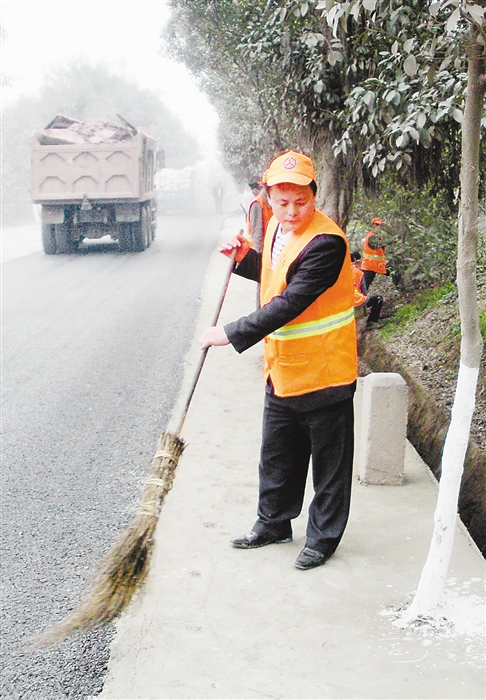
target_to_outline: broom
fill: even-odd
[[[39,643],[46,646],[57,643],[73,633],[82,634],[111,622],[125,610],[137,590],[141,588],[148,574],[150,561],[154,546],[154,534],[164,498],[172,487],[176,468],[185,446],[180,435],[209,347],[202,351],[179,423],[174,433],[166,431],[160,435],[150,469],[141,494],[138,510],[128,529],[120,535],[109,553],[101,562],[88,593],[73,612],[40,636]],[[233,251],[212,324],[217,324],[234,266],[236,247]]]

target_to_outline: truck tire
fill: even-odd
[[[74,251],[74,247],[71,235],[70,225],[66,222],[64,223],[55,225],[55,236],[57,247],[58,253],[63,254],[72,254]]]
[[[118,224],[119,230],[118,240],[120,252],[131,252],[133,249],[131,229],[130,223],[123,222]]]
[[[42,223],[42,241],[44,252],[49,255],[56,254],[57,250],[56,238],[55,233],[54,225],[46,223]]]
[[[133,245],[133,250],[136,252],[142,252],[145,248],[145,231],[144,233],[142,218],[143,208],[141,208],[140,215],[140,221],[131,223],[131,229]]]
[[[146,248],[150,247],[152,241],[151,234],[151,230],[150,221],[149,217],[150,213],[147,207],[144,205],[142,212],[142,226],[144,235],[145,245]]]
[[[157,217],[157,204],[155,200],[152,200],[152,203],[149,207],[149,222],[150,228],[151,238],[152,242],[156,237]]]

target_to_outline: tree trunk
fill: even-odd
[[[456,523],[459,492],[473,411],[483,343],[479,327],[477,297],[476,266],[477,262],[479,159],[480,128],[486,83],[484,49],[477,40],[478,32],[476,25],[472,25],[468,57],[468,76],[466,92],[466,103],[462,129],[461,196],[459,220],[459,239],[457,269],[457,278],[461,324],[461,345],[459,373],[449,427],[444,448],[438,498],[434,519],[434,530],[428,555],[414,599],[402,616],[404,622],[426,616],[432,616],[442,596],[452,551]]]
[[[342,157],[335,158],[332,147],[332,143],[329,141],[314,147],[313,159],[315,164],[319,187],[317,195],[317,207],[324,212],[344,230],[348,222],[353,199],[354,187],[354,170],[343,161]]]

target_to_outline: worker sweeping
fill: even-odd
[[[256,522],[247,534],[232,540],[233,547],[247,549],[290,542],[292,538],[292,522],[301,512],[308,469],[311,456],[314,493],[309,509],[305,545],[294,563],[298,569],[308,570],[324,564],[335,551],[344,533],[349,513],[354,441],[353,397],[357,379],[357,348],[354,313],[352,272],[349,248],[345,234],[330,218],[316,208],[316,178],[312,160],[302,153],[290,151],[274,159],[266,174],[266,191],[274,215],[268,224],[262,254],[252,249],[244,236],[238,235],[221,248],[221,252],[231,256],[236,248],[235,273],[261,283],[261,308],[231,323],[206,329],[201,336],[201,348],[231,344],[240,353],[262,340],[264,345],[265,398],[259,472],[259,494]]]

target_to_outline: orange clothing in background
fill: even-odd
[[[386,273],[385,247],[381,247],[376,249],[372,249],[369,244],[370,237],[377,235],[372,229],[366,236],[364,240],[363,253],[361,263],[361,269],[366,270],[385,275]]]
[[[353,264],[352,266],[353,278],[354,302],[354,307],[358,308],[362,306],[366,303],[367,299],[367,294],[363,291],[365,288],[364,275],[360,268]]]

